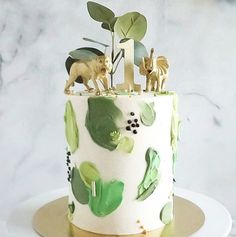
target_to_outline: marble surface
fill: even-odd
[[[100,30],[99,24],[90,20],[85,8],[86,0],[40,0],[36,1],[24,0],[0,0],[0,152],[0,234],[4,227],[4,222],[11,210],[21,202],[37,194],[50,190],[66,186],[65,146],[63,119],[65,98],[63,94],[63,87],[68,75],[63,65],[69,51],[81,46],[92,45],[83,41],[82,37],[94,38],[106,43],[111,41],[108,33]],[[227,207],[235,219],[236,217],[236,207],[235,203],[236,187],[235,159],[236,155],[235,145],[236,135],[235,117],[236,111],[236,72],[235,68],[236,56],[236,32],[235,28],[236,20],[236,0],[150,0],[145,4],[140,0],[120,0],[116,2],[109,0],[98,1],[113,8],[117,14],[121,14],[125,11],[138,10],[149,16],[148,20],[151,25],[143,42],[148,48],[155,47],[158,54],[167,56],[171,64],[170,80],[167,87],[178,92],[180,99],[180,111],[182,120],[180,145],[176,179],[178,186],[206,194],[219,201]],[[236,236],[236,227],[232,232],[231,236]],[[139,82],[144,82],[144,78],[140,77]]]

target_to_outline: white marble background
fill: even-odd
[[[110,42],[109,34],[101,30],[98,24],[90,19],[85,8],[86,0],[0,0],[0,194],[0,224],[4,222],[11,210],[23,201],[42,192],[66,186],[65,144],[63,123],[64,103],[63,87],[67,76],[64,64],[68,51],[88,44],[80,38],[89,37],[105,42]],[[171,73],[168,85],[169,89],[176,90],[180,97],[180,110],[182,121],[179,161],[177,171],[177,185],[192,190],[206,194],[223,203],[230,211],[233,217],[236,218],[236,207],[235,203],[236,191],[236,128],[235,124],[236,116],[236,1],[232,0],[147,0],[145,4],[143,0],[122,0],[116,1],[105,0],[97,1],[112,7],[118,15],[129,10],[138,10],[148,16],[150,26],[146,37],[143,41],[149,49],[154,46],[159,54],[164,54],[169,58],[171,65]],[[232,232],[232,236],[236,236],[236,227]]]

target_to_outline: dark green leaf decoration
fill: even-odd
[[[142,61],[143,56],[144,57],[147,57],[148,55],[148,53],[145,46],[140,42],[136,40],[134,40],[134,64],[139,67]],[[126,38],[119,41],[122,43],[127,41],[130,40]]]
[[[137,200],[143,201],[144,200],[150,196],[158,185],[159,184],[160,176],[158,169],[160,165],[160,157],[157,151],[152,148],[149,148],[146,153],[145,159],[146,159],[147,166],[145,174],[143,180],[138,187],[138,195]]]
[[[123,182],[118,181],[104,182],[100,179],[100,180],[96,181],[96,197],[92,196],[92,192],[90,192],[89,199],[89,206],[91,210],[94,214],[95,215],[99,217],[103,217],[111,213],[118,208],[122,201],[123,196],[124,184]]]
[[[80,175],[80,172],[78,168],[74,167],[72,170],[71,175],[71,185],[73,194],[77,201],[82,204],[88,204],[89,200],[89,190],[84,183]]]
[[[108,23],[103,22],[101,26],[102,28],[108,30],[112,32],[114,32],[114,27],[116,22],[118,18],[116,17],[114,17],[112,21],[110,21],[112,22],[108,24]]]
[[[72,203],[68,205],[69,212],[72,214],[73,214],[75,210],[75,205],[73,201]]]
[[[125,38],[129,38],[133,39],[137,41],[141,41],[145,35],[147,30],[147,21],[145,17],[141,14],[137,12],[130,12],[122,16],[118,17],[117,21],[116,21],[114,29],[121,39]]]
[[[82,163],[81,164],[79,170],[80,171],[80,175],[82,179],[83,180],[85,185],[89,188],[91,188],[92,183],[94,180],[94,182],[100,179],[100,174],[95,165],[91,162],[84,162]]]
[[[122,118],[122,112],[114,103],[115,98],[109,97],[89,97],[88,100],[88,110],[86,118],[86,126],[93,141],[100,146],[105,148],[111,151],[116,149],[119,140],[114,140],[113,133],[120,133],[119,128],[117,124]]]
[[[80,48],[70,52],[69,54],[73,59],[80,60],[89,60],[99,57],[97,56],[102,56],[105,54],[99,50],[95,48],[85,47],[82,48]]]
[[[109,45],[103,43],[89,38],[84,37],[83,40],[94,43],[99,44],[105,47],[109,47]]]
[[[154,109],[154,103],[155,102],[151,103],[142,102],[140,103],[139,104],[141,110],[140,115],[141,122],[146,126],[151,126],[154,122],[156,118],[156,113]]]
[[[112,23],[113,19],[114,19],[115,15],[112,10],[100,4],[90,1],[88,1],[87,4],[88,11],[92,19],[96,20],[95,21],[108,23]]]
[[[173,219],[173,203],[171,202],[167,202],[169,203],[166,203],[164,207],[162,209],[160,215],[160,219],[163,223],[167,225],[168,224],[170,224]]]
[[[76,118],[71,101],[67,101],[66,106],[64,118],[65,124],[65,132],[67,141],[71,151],[73,153],[78,149],[79,145],[79,133],[77,125]]]

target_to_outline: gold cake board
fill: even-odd
[[[176,196],[174,198],[174,219],[171,224],[162,229],[149,232],[131,235],[105,235],[97,234],[85,231],[80,229],[69,223],[67,216],[68,197],[64,197],[51,202],[47,204],[38,210],[35,214],[33,220],[33,228],[40,236],[45,237],[99,237],[103,236],[110,237],[187,237],[194,233],[201,228],[205,221],[205,216],[202,210],[196,205],[190,201],[180,197]]]

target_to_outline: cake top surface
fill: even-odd
[[[83,38],[86,42],[94,43],[97,47],[80,47],[70,52],[65,64],[69,77],[66,83],[64,91],[67,94],[80,95],[84,96],[91,95],[140,95],[144,92],[147,96],[165,94],[169,93],[165,89],[166,80],[168,79],[169,63],[166,57],[162,56],[154,57],[154,48],[151,48],[149,53],[145,46],[141,41],[145,36],[148,26],[146,17],[137,11],[127,12],[120,16],[118,16],[110,9],[96,2],[88,1],[87,6],[88,14],[94,21],[99,22],[103,32],[111,35],[111,39],[110,43],[101,42],[97,39]],[[134,73],[138,68],[140,75],[146,77],[146,85],[143,89],[141,85],[135,82]],[[117,73],[121,68],[119,67],[122,61],[124,66],[124,78],[123,83],[117,84]],[[76,89],[79,84],[83,84],[85,91],[80,89],[76,93]]]

